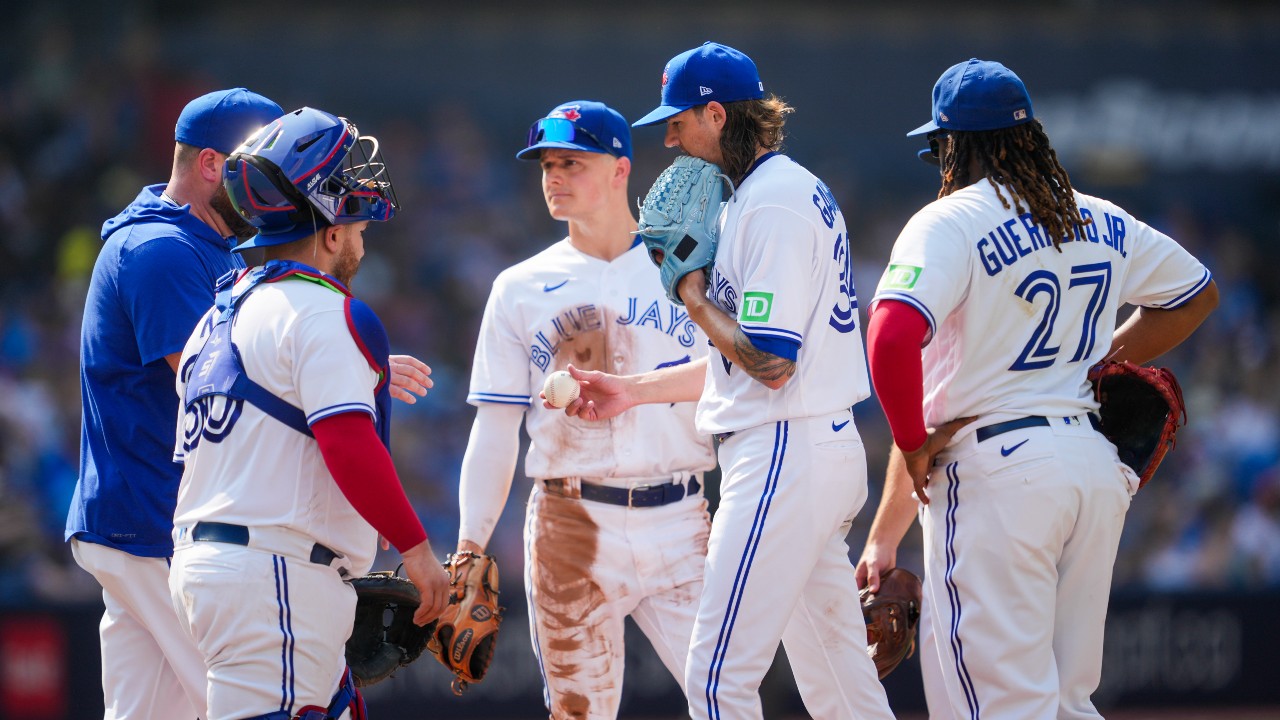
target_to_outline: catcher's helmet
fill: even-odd
[[[284,244],[308,236],[329,225],[389,220],[399,207],[385,164],[380,159],[378,140],[371,136],[360,136],[356,127],[346,119],[305,106],[280,117],[254,134],[227,157],[222,181],[237,212],[260,231],[258,235],[234,248],[238,250]]]

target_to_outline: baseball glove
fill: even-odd
[[[389,571],[379,571],[349,581],[358,595],[353,630],[346,644],[345,656],[358,688],[378,683],[393,675],[398,669],[415,661],[425,650],[435,630],[434,623],[421,628],[413,623],[413,616],[420,603],[420,593],[410,580],[395,575]],[[390,609],[390,623],[385,619]]]
[[[1186,424],[1187,416],[1181,389],[1175,375],[1167,368],[1141,367],[1129,362],[1104,361],[1090,369],[1089,378],[1093,383],[1095,396],[1100,403],[1101,432],[1116,446],[1120,459],[1139,476],[1139,489],[1152,477],[1167,452],[1175,446],[1177,427]]]
[[[878,593],[873,594],[868,587],[861,589],[860,595],[868,641],[868,652],[876,666],[879,678],[883,679],[914,652],[916,631],[920,616],[922,582],[911,572],[901,568],[892,568],[880,575],[880,587]]]
[[[451,686],[455,694],[460,695],[470,685],[482,680],[491,664],[504,609],[498,605],[498,570],[494,557],[470,552],[460,552],[448,556],[446,567],[454,590],[453,597],[454,602],[436,622],[437,626],[428,648],[437,659],[456,676]],[[460,583],[463,569],[467,570],[465,582]]]
[[[714,262],[719,231],[719,219],[725,199],[725,187],[732,194],[732,184],[717,166],[691,156],[680,156],[658,176],[639,208],[639,234],[642,238],[651,259],[660,269],[660,279],[669,299],[680,306],[684,304],[676,290],[679,280],[688,273],[711,266]]]

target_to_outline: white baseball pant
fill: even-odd
[[[926,694],[937,717],[948,717],[947,709],[933,706],[944,694],[953,718],[992,720],[1058,720],[1100,717],[1089,698],[1100,682],[1105,619],[1114,562],[1130,498],[1131,471],[1120,463],[1114,447],[1082,417],[1050,418],[1051,424],[1004,433],[979,442],[974,432],[939,454],[928,485],[931,502],[922,513],[926,569],[924,594],[943,687]]]
[[[352,630],[357,595],[333,568],[304,559],[222,542],[196,542],[177,546],[170,576],[171,612],[177,608],[182,631],[194,640],[208,667],[208,720],[238,720],[283,710],[294,714],[307,707],[327,708],[346,670],[345,643]]]
[[[683,682],[689,643],[702,584],[703,563],[710,526],[706,500],[698,494],[660,507],[631,508],[551,494],[536,480],[525,516],[525,583],[530,615],[530,633],[546,693],[544,700],[553,719],[572,718],[610,720],[618,715],[624,672],[624,620],[631,615],[678,684]]]
[[[192,641],[182,630],[170,600],[168,587],[169,559],[136,556],[102,545],[72,539],[70,544],[75,561],[102,585],[105,610],[100,625],[103,690],[106,720],[171,720],[204,717],[206,684],[204,660]]]
[[[806,709],[815,719],[892,719],[885,692],[867,650],[867,640],[855,576],[845,536],[868,494],[865,449],[848,410],[829,415],[767,424],[733,434],[718,449],[722,473],[721,500],[713,521],[703,591],[685,678],[691,716],[697,720],[762,718],[758,688],[782,640]]]

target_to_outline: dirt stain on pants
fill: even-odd
[[[613,619],[605,603],[607,598],[591,573],[598,550],[598,528],[579,500],[543,493],[538,500],[530,558],[532,593],[535,606],[535,626],[554,719],[590,717],[593,698],[618,694],[613,687],[613,659],[621,657],[622,635],[613,631]],[[608,710],[597,706],[596,715]]]

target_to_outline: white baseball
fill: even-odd
[[[580,384],[568,371],[560,370],[548,375],[544,384],[543,393],[548,403],[557,408],[564,408],[579,396]]]

